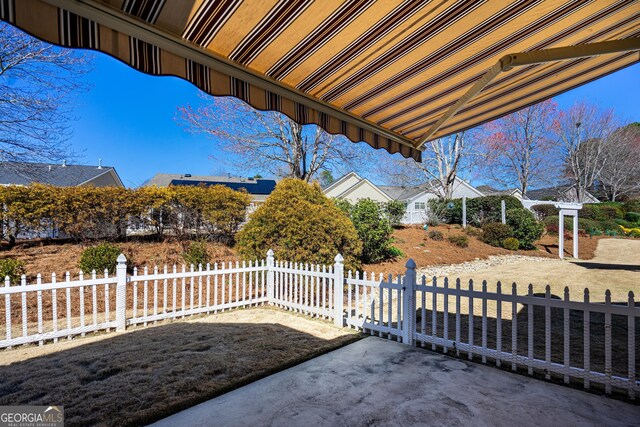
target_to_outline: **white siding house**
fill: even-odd
[[[324,188],[324,192],[327,197],[344,199],[354,203],[361,199],[368,198],[380,202],[387,202],[393,200],[390,196],[368,180],[359,176],[354,172],[350,172],[332,183],[328,186]]]
[[[392,186],[377,186],[368,180],[359,176],[354,172],[350,172],[323,189],[327,197],[346,199],[353,203],[358,200],[368,198],[380,202],[387,202],[393,200],[404,202],[407,208],[402,224],[422,224],[428,220],[428,201],[439,197],[440,193],[432,184],[426,184],[414,187]],[[463,180],[456,178],[453,191],[453,198],[460,198],[464,196],[471,198],[484,196],[485,195]]]

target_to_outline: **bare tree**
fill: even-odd
[[[424,184],[425,180],[439,192],[440,196],[446,199],[451,199],[455,186],[455,180],[461,170],[462,165],[472,156],[468,142],[469,134],[463,132],[443,138],[436,139],[425,144],[425,149],[422,154],[422,164],[410,159],[400,158],[388,163],[381,164],[380,172],[390,183],[403,186]]]
[[[483,155],[485,160],[483,170],[496,182],[505,187],[517,186],[525,196],[530,186],[538,184],[547,184],[555,180],[558,176],[558,170],[561,164],[558,160],[557,151],[557,139],[553,137],[552,131],[555,118],[557,114],[557,104],[552,100],[547,100],[524,109],[487,124],[484,129],[488,134],[482,141],[484,150]]]
[[[66,141],[70,135],[68,124],[70,120],[70,95],[86,87],[78,78],[80,74],[87,72],[91,56],[85,53],[59,48],[40,41],[6,23],[0,22],[0,161],[61,160],[67,153]]]
[[[605,164],[607,154],[606,149],[607,137],[611,132],[614,125],[613,120],[613,112],[609,110],[601,111],[595,106],[583,102],[575,104],[565,112],[561,113],[555,124],[555,132],[560,144],[560,148],[566,177],[573,186],[577,200],[584,200],[587,189],[596,182]]]
[[[607,139],[605,149],[604,164],[599,174],[598,181],[609,201],[615,201],[622,196],[626,196],[631,195],[640,191],[640,123],[635,123],[622,127],[613,132]]]
[[[216,146],[228,155],[227,159],[232,161],[234,167],[245,170],[267,170],[281,177],[293,177],[308,181],[315,177],[321,169],[345,170],[345,168],[357,166],[362,153],[360,148],[343,137],[329,134],[318,126],[304,127],[279,112],[256,110],[247,104],[235,98],[202,96],[208,103],[195,109],[190,106],[179,107],[177,120],[191,132],[205,134],[212,137]]]

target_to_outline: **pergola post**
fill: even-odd
[[[575,213],[573,217],[573,257],[574,259],[578,259],[578,211],[575,211]]]
[[[559,215],[559,221],[558,236],[559,242],[558,240],[559,255],[560,259],[564,259],[564,210],[560,208]]]

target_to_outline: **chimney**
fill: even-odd
[[[62,167],[66,167],[67,165],[67,161],[65,160],[67,159],[63,160],[62,165]]]
[[[50,172],[52,169],[52,165],[48,165],[48,171]]]
[[[102,159],[99,159],[98,165],[98,169],[102,169]]]

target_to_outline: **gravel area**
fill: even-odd
[[[556,261],[556,259],[518,255],[498,255],[491,256],[487,259],[477,259],[473,261],[465,262],[460,264],[446,265],[439,265],[431,266],[426,268],[418,269],[418,276],[425,275],[428,277],[441,277],[453,274],[473,272],[483,270],[493,266],[511,264],[529,261],[544,262]]]

